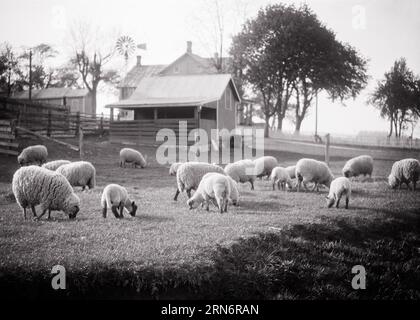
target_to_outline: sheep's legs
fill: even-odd
[[[337,199],[336,204],[336,208],[339,208],[339,204],[341,199],[341,194]]]
[[[174,201],[177,201],[177,199],[179,195],[180,192],[178,188],[177,189],[174,197]]]
[[[48,207],[46,210],[45,208],[39,216],[34,219],[39,220],[40,220],[43,215],[45,215],[46,211],[47,213]]]
[[[348,209],[349,202],[349,198],[347,195],[346,200],[346,204],[345,208]]]
[[[254,185],[253,181],[250,181],[251,186],[251,190],[254,190]]]
[[[191,189],[188,189],[187,192],[188,198],[191,198]]]
[[[50,220],[51,218],[51,210],[48,210],[48,215],[47,219]]]
[[[124,206],[122,202],[120,202],[119,207],[120,213],[119,217],[122,218],[123,218],[123,216]]]
[[[104,218],[108,217],[107,216],[107,207],[106,202],[102,210],[103,219]]]
[[[111,210],[116,218],[119,218],[119,214],[117,210],[118,206],[113,205],[111,208]]]
[[[24,216],[25,221],[26,219],[26,207],[24,207],[23,210]]]

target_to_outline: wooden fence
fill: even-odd
[[[11,155],[15,156],[19,154],[18,149],[19,145],[16,141],[15,138],[14,121],[12,120],[0,120],[0,154],[4,154]]]

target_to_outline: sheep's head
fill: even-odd
[[[17,159],[18,162],[20,166],[25,166],[26,164],[25,158],[21,155],[19,155]]]
[[[334,197],[326,196],[326,200],[328,208],[331,208],[333,206],[334,202]]]
[[[390,174],[388,178],[388,182],[391,188],[394,189],[397,187],[398,183],[398,181],[394,175]]]
[[[197,208],[200,204],[200,201],[195,200],[197,199],[189,198],[191,199],[187,200],[187,205],[188,205],[190,210]]]
[[[130,205],[129,214],[133,217],[135,217],[138,206],[136,205],[134,201],[130,203]]]
[[[80,200],[78,196],[76,194],[72,193],[72,194],[68,196],[64,202],[64,207],[63,211],[68,215],[70,219],[74,219],[79,211],[80,209]]]
[[[353,175],[351,170],[349,169],[343,169],[343,175],[347,178],[351,177]]]

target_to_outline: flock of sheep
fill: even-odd
[[[307,190],[307,183],[313,183],[313,191],[323,185],[330,189],[327,198],[327,207],[338,206],[343,195],[346,202],[345,207],[348,208],[351,192],[351,182],[348,178],[363,175],[372,175],[374,161],[369,155],[363,155],[348,160],[342,170],[343,176],[335,178],[325,162],[305,158],[298,161],[295,166],[285,167],[279,166],[277,159],[271,156],[266,156],[253,160],[244,159],[227,165],[223,168],[216,164],[198,162],[172,163],[168,174],[176,176],[177,187],[174,199],[176,201],[180,193],[185,191],[188,196],[187,204],[191,210],[200,206],[209,210],[209,204],[213,203],[218,209],[220,213],[227,212],[228,204],[238,205],[239,201],[238,183],[250,183],[252,191],[255,179],[266,177],[271,181],[273,189],[290,189],[297,188],[298,193],[302,186]],[[73,192],[75,186],[94,188],[96,184],[96,169],[90,162],[84,161],[71,162],[67,160],[58,160],[47,162],[48,152],[44,145],[35,145],[24,149],[18,157],[18,161],[21,166],[14,174],[12,184],[13,193],[26,218],[26,209],[31,209],[35,219],[40,219],[48,210],[48,219],[52,210],[62,211],[72,219],[76,217],[80,207],[80,198]],[[109,207],[117,219],[122,217],[125,208],[131,216],[136,216],[137,204],[131,200],[125,188],[116,184],[109,184],[104,188],[101,199],[101,205],[104,219]],[[388,178],[389,185],[393,188],[400,187],[404,183],[415,191],[416,183],[420,177],[420,162],[415,159],[404,159],[394,163]],[[120,167],[127,163],[144,168],[147,164],[147,158],[134,149],[124,148],[120,151]],[[42,212],[38,217],[34,208],[39,204]],[[298,180],[294,184],[293,179]]]

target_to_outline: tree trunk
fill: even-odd
[[[389,139],[392,135],[393,131],[393,118],[391,118],[390,121],[390,128],[388,136]]]
[[[277,130],[281,132],[282,130],[282,125],[284,118],[285,117],[280,117],[279,115],[278,120],[278,128]]]
[[[303,117],[297,116],[296,118],[295,129],[295,133],[299,133],[301,129],[301,125],[303,120]]]
[[[265,124],[264,133],[264,137],[267,138],[269,137],[269,121],[270,117],[267,115],[265,115]]]

